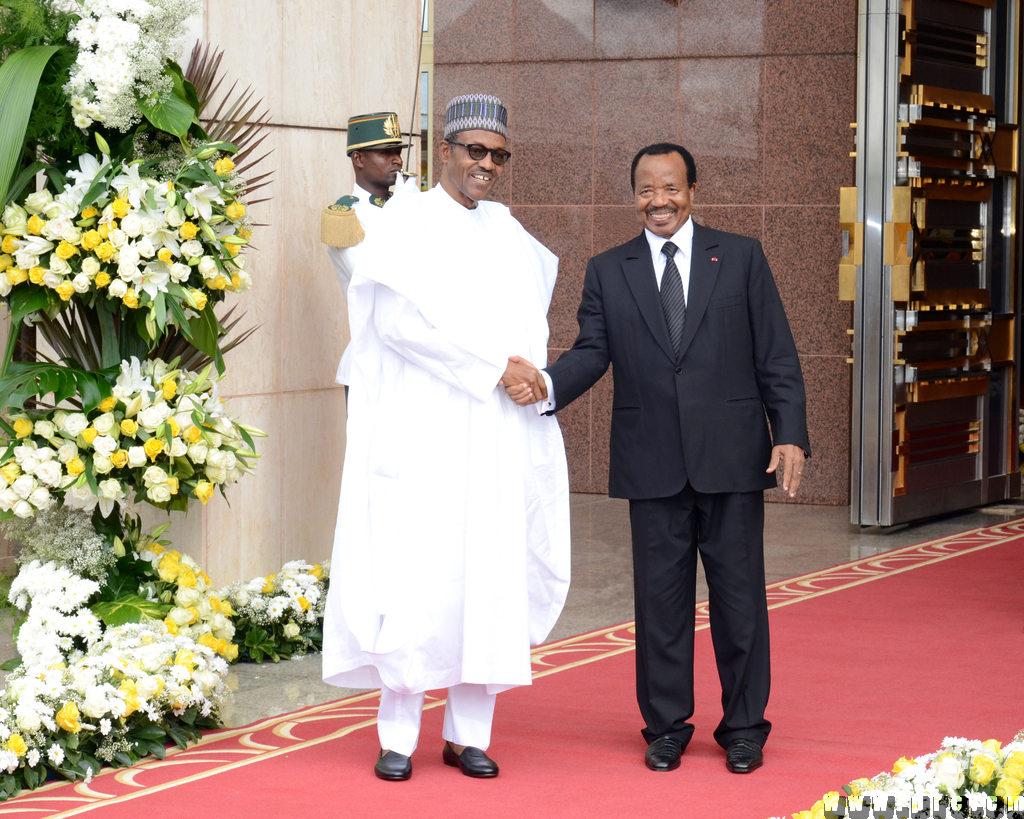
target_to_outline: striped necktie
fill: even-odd
[[[662,252],[666,257],[666,263],[660,290],[662,304],[670,338],[674,351],[678,354],[680,345],[680,341],[685,320],[686,304],[685,296],[680,274],[674,260],[674,256],[678,249],[676,245],[670,241],[665,243],[662,248]]]

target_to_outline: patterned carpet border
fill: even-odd
[[[126,769],[105,769],[88,784],[56,782],[0,804],[0,816],[37,817],[69,817],[83,814],[100,805],[127,801],[144,794],[165,790],[239,767],[331,741],[375,724],[380,692],[370,692],[262,720],[249,726],[210,733],[191,748],[169,750],[165,761],[151,760]],[[768,585],[769,609],[782,607],[925,566],[1024,537],[1024,519],[992,527],[986,527],[865,558]],[[634,623],[628,622],[546,644],[532,650],[533,675],[535,679],[612,657],[634,649]],[[697,604],[696,629],[709,628],[707,601]],[[446,700],[427,697],[426,709],[441,706]]]

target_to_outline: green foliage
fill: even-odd
[[[0,378],[0,407],[16,410],[23,409],[26,401],[53,394],[53,405],[57,404],[77,396],[84,412],[92,410],[105,398],[111,394],[111,385],[118,372],[118,368],[90,371],[44,363],[12,362],[6,374]]]
[[[172,607],[168,604],[164,604],[144,598],[136,594],[127,594],[119,597],[113,601],[98,603],[92,606],[93,613],[102,620],[107,627],[113,627],[133,623],[137,623],[148,619],[161,620]]]
[[[25,143],[26,131],[41,75],[47,63],[57,49],[51,46],[35,46],[12,53],[0,66],[0,205],[7,201],[8,187],[20,164]]]

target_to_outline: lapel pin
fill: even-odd
[[[711,260],[713,262],[718,262],[718,258],[716,257],[712,257]]]

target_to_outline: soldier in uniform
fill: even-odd
[[[384,206],[391,196],[390,189],[393,185],[397,193],[418,191],[418,180],[415,176],[405,179],[402,175],[401,151],[409,146],[403,142],[397,113],[380,112],[349,117],[347,136],[347,154],[351,159],[355,179],[352,194],[343,196],[323,211],[321,222],[321,238],[328,246],[328,252],[346,297],[358,254],[358,246],[378,221]],[[336,381],[346,386],[349,382],[348,351],[339,364]]]

